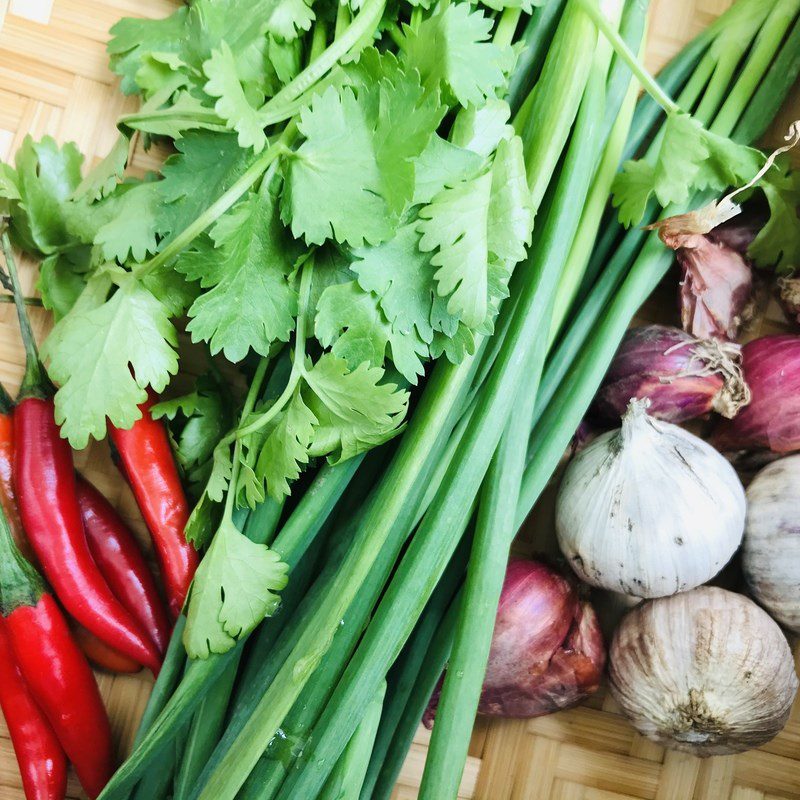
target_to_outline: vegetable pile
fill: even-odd
[[[597,687],[605,656],[594,611],[560,573],[529,561],[525,598],[516,598],[523,562],[507,562],[513,536],[551,478],[606,374],[633,316],[671,267],[673,250],[729,248],[751,282],[751,265],[783,271],[800,256],[797,179],[782,160],[753,148],[800,72],[800,0],[741,0],[686,48],[656,81],[640,64],[648,3],[638,0],[427,2],[265,0],[196,0],[162,20],[122,19],[107,46],[123,92],[140,96],[140,109],[118,120],[119,137],[107,157],[87,169],[74,145],[25,139],[12,164],[0,166],[5,261],[19,312],[28,368],[14,413],[14,481],[24,530],[48,580],[71,616],[125,659],[160,671],[131,754],[114,774],[81,778],[92,797],[195,800],[389,797],[412,735],[435,692],[435,724],[419,797],[440,800],[456,796],[475,712],[531,715],[573,705]],[[649,598],[693,588],[712,578],[738,548],[744,525],[744,491],[732,468],[708,445],[672,424],[654,422],[637,399],[620,432],[597,440],[571,464],[560,501],[559,538],[579,576],[592,583]],[[613,418],[633,395],[673,421],[719,409],[732,416],[749,401],[747,348],[695,339],[736,333],[719,309],[740,308],[727,283],[701,288],[714,270],[683,255],[685,315],[715,324],[618,357],[598,401]],[[107,435],[154,541],[170,618],[145,578],[134,591],[122,573],[141,573],[139,554],[123,544],[113,558],[102,537],[125,537],[100,496],[74,476],[70,450]],[[642,479],[630,496],[661,491],[660,469],[705,510],[666,501],[650,521],[623,517],[604,527],[580,464],[596,457],[595,482],[612,484],[608,519],[619,511],[624,460],[652,464],[652,489]],[[16,275],[11,243],[41,262],[38,289],[56,324],[37,354]],[[0,572],[0,596],[7,621],[50,596],[6,535],[3,556],[33,587],[19,596]],[[174,148],[157,175],[126,171],[133,145],[159,140]],[[768,207],[746,245],[720,233],[743,210],[733,201]],[[205,356],[205,371],[180,395],[169,383],[191,360],[179,331]],[[645,535],[653,520],[661,543],[685,554],[666,570]],[[46,715],[49,711],[13,642],[21,678]],[[515,659],[522,651],[546,663],[522,680]],[[635,528],[634,555],[613,550]],[[12,527],[18,521],[8,491],[2,505]],[[59,513],[49,530],[40,523],[50,507]]]

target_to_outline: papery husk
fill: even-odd
[[[769,615],[746,597],[715,587],[703,587],[693,591],[644,603],[629,613],[618,628],[610,649],[610,680],[612,692],[623,712],[642,735],[664,746],[703,757],[738,753],[768,742],[780,732],[787,721],[798,686],[791,651],[782,631]]]
[[[783,458],[770,464],[758,473],[747,489],[748,510],[742,552],[742,566],[750,593],[781,625],[800,636],[800,513],[800,454]]]
[[[736,344],[714,339],[700,340],[677,328],[661,325],[649,325],[628,330],[595,398],[594,411],[604,419],[616,422],[624,412],[631,398],[650,399],[649,415],[675,424],[687,421],[715,411],[727,417],[735,416],[739,409],[749,402],[749,390],[743,378],[740,347]]]

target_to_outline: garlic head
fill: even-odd
[[[584,448],[568,466],[557,497],[556,526],[560,548],[575,571],[586,582],[602,588],[644,598],[664,596],[695,588],[716,575],[732,556],[741,542],[745,517],[745,497],[743,487],[731,465],[707,443],[676,425],[652,418],[646,412],[648,400],[632,400],[619,430],[604,434]]]
[[[702,587],[693,591],[647,602],[630,611],[618,628],[610,648],[610,680],[612,692],[624,713],[641,734],[665,746],[700,756],[732,754],[756,747],[772,739],[785,726],[798,686],[791,650],[781,630],[768,614],[746,597],[715,587]]]

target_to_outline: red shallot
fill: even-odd
[[[573,583],[555,570],[537,561],[512,558],[509,562],[499,604],[486,674],[478,708],[479,713],[492,716],[528,718],[543,715],[574,706],[597,689],[604,669],[606,654],[598,620],[590,604],[580,599]],[[432,727],[439,696],[438,687],[422,720],[428,727]]]
[[[742,350],[744,375],[751,392],[751,401],[734,419],[722,421],[715,434],[714,444],[720,449],[730,451],[765,449],[778,453],[787,453],[800,450],[800,335],[773,335],[754,340],[745,345]]]
[[[650,399],[649,414],[665,421],[680,423],[715,411],[727,417],[733,417],[749,400],[749,391],[743,377],[741,365],[741,348],[736,344],[716,339],[701,340],[673,326],[649,325],[629,330],[618,350],[595,400],[595,411],[606,420],[617,423],[626,410],[630,399]]]

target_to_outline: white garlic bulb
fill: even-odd
[[[791,651],[778,625],[763,610],[746,597],[715,587],[702,587],[690,592],[646,602],[629,613],[617,630],[610,649],[610,681],[614,697],[638,731],[665,746],[702,756],[731,754],[759,746],[773,738],[785,726],[798,686]]]
[[[557,497],[556,526],[560,548],[575,571],[586,583],[643,598],[665,596],[697,587],[716,575],[732,556],[741,542],[745,517],[745,497],[743,487],[731,465],[707,443],[678,426],[651,418],[646,412],[648,401],[633,400],[623,419],[621,429],[604,434],[584,448],[568,466]]]
[[[747,582],[754,597],[782,624],[794,632],[800,634],[800,455],[794,455],[774,462],[759,472],[747,490],[748,507],[743,545],[743,566]]]

